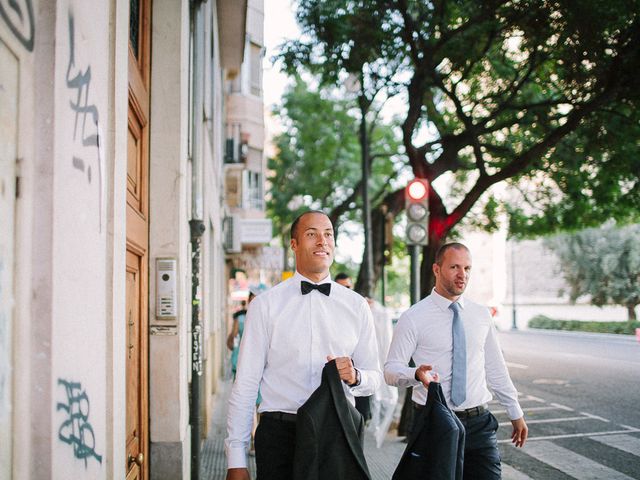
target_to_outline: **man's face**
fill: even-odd
[[[340,284],[350,289],[354,288],[353,287],[353,284],[351,278],[349,277],[345,277],[347,278],[343,278],[336,280],[336,283]]]
[[[450,248],[445,251],[443,256],[441,265],[433,264],[433,270],[436,280],[435,286],[437,293],[453,301],[455,301],[465,290],[469,280],[471,268],[471,257],[468,251],[463,248]]]
[[[300,218],[297,226],[296,237],[291,239],[291,247],[295,254],[297,270],[304,276],[315,281],[319,281],[328,275],[329,268],[333,261],[335,246],[334,234],[332,225],[329,219],[326,215],[318,213],[309,213]]]

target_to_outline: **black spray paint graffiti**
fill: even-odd
[[[24,47],[29,51],[33,51],[34,46],[35,28],[32,0],[25,0],[21,6],[16,0],[0,0],[0,16],[6,23],[11,31]]]
[[[102,456],[97,454],[95,450],[95,435],[92,427],[88,420],[90,411],[89,406],[89,399],[86,393],[82,388],[80,383],[58,379],[58,384],[64,387],[67,398],[66,403],[57,402],[56,411],[62,410],[67,413],[67,418],[62,424],[59,429],[58,438],[62,441],[67,444],[73,445],[74,455],[77,459],[84,460],[86,469],[88,461],[87,459],[93,457],[101,464],[102,462]]]
[[[91,65],[83,72],[75,65],[75,32],[73,15],[69,14],[69,43],[70,55],[66,78],[66,84],[68,88],[76,93],[75,99],[70,100],[70,107],[75,113],[73,136],[74,141],[78,141],[78,135],[80,131],[80,140],[83,147],[95,147],[97,153],[99,208],[99,220],[100,232],[102,225],[102,158],[100,145],[101,139],[99,131],[99,112],[95,104],[89,104],[89,92],[91,81]],[[86,169],[88,183],[92,182],[92,173],[91,166],[81,158],[77,156],[72,156],[72,166],[84,173]],[[75,75],[72,77],[72,69]]]

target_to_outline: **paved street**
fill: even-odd
[[[508,480],[617,480],[640,479],[640,344],[632,337],[573,333],[528,331],[524,332],[501,332],[500,339],[530,427],[530,438],[523,450],[512,447],[509,440],[510,424],[497,401],[490,407],[501,424],[499,438],[503,461],[503,479]],[[224,384],[215,406],[217,411],[203,452],[202,479],[223,479],[226,467],[223,453],[224,419],[220,414],[225,410],[229,384]],[[374,480],[389,480],[406,444],[390,434],[381,449],[376,448],[370,435],[365,440],[365,453]]]
[[[509,442],[510,423],[497,404],[492,408],[501,423],[499,434],[504,464],[504,480],[536,479],[555,480],[574,478],[579,479],[640,479],[640,359],[640,346],[634,337],[561,332],[527,331],[528,332],[501,332],[501,342],[512,376],[521,396],[521,400],[530,429],[530,440],[522,450],[513,448]]]

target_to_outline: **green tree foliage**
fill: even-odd
[[[636,224],[621,228],[611,225],[583,230],[574,234],[565,234],[547,238],[545,242],[559,257],[563,274],[570,287],[570,297],[574,302],[579,296],[589,295],[593,304],[601,306],[613,303],[627,307],[629,322],[636,320],[635,308],[640,302],[640,225]]]
[[[593,225],[611,216],[625,222],[637,217],[640,125],[638,113],[640,57],[640,2],[633,0],[538,1],[467,0],[449,1],[362,0],[298,0],[297,19],[304,35],[284,44],[280,58],[291,73],[303,68],[320,75],[324,82],[338,85],[348,74],[358,77],[363,101],[382,95],[400,95],[407,100],[402,125],[404,147],[413,175],[433,181],[446,174],[456,179],[452,191],[430,190],[430,236],[422,267],[422,294],[430,290],[433,255],[450,233],[469,213],[486,219],[474,218],[472,223],[495,229],[495,217],[507,209],[488,193],[494,185],[505,181],[528,186],[517,206],[509,208],[513,233],[547,232],[560,228]],[[394,215],[403,209],[402,189],[388,194],[381,205]],[[382,257],[374,239],[376,263],[381,264]]]
[[[293,219],[305,210],[331,207],[326,211],[337,228],[341,221],[357,218],[361,174],[360,147],[357,130],[357,120],[354,116],[353,102],[333,96],[329,91],[314,89],[298,75],[285,93],[281,106],[274,112],[282,127],[282,132],[275,137],[276,154],[267,161],[270,172],[271,195],[267,203],[267,210],[274,223],[276,232],[287,245],[289,228]],[[374,193],[373,198],[379,201],[391,189],[390,182],[396,175],[396,164],[390,158],[400,150],[399,140],[391,127],[377,121],[370,124],[370,144],[372,168],[370,187]]]

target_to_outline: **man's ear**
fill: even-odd
[[[440,270],[440,266],[436,263],[435,262],[432,266],[432,270],[434,274],[434,275],[438,275]]]
[[[297,242],[295,238],[292,238],[290,241],[290,246],[293,252],[294,250],[294,253],[297,247]]]

